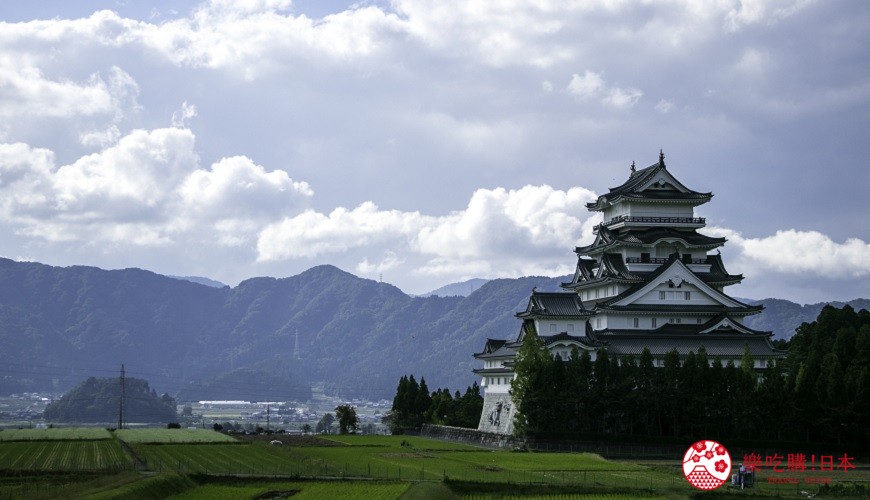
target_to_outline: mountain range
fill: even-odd
[[[82,266],[62,267],[0,259],[0,394],[36,390],[64,391],[90,376],[108,376],[124,363],[129,375],[146,379],[160,392],[197,398],[196,388],[225,388],[222,398],[236,390],[248,399],[267,399],[278,394],[275,385],[302,386],[318,383],[327,392],[345,397],[392,397],[401,374],[425,376],[430,388],[445,387],[462,390],[476,380],[471,371],[476,365],[471,355],[482,348],[486,338],[507,338],[516,335],[520,324],[513,315],[524,308],[531,289],[556,290],[568,277],[530,277],[490,280],[465,297],[412,297],[390,284],[360,278],[330,265],[317,266],[290,278],[252,278],[234,287],[216,287],[168,277],[140,269],[108,270]],[[803,321],[812,321],[824,304],[802,305],[779,299],[764,299],[765,313],[747,319],[750,328],[773,331],[777,338],[788,338]],[[857,309],[870,307],[867,298],[849,302]]]

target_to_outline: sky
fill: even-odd
[[[584,205],[627,179],[632,161],[642,168],[655,163],[663,149],[669,170],[688,187],[715,195],[695,212],[707,219],[706,234],[727,236],[723,254],[728,271],[747,277],[727,292],[745,298],[777,297],[804,303],[870,297],[870,139],[870,3],[862,0],[442,1],[403,0],[367,2],[263,0],[158,1],[98,0],[75,2],[50,0],[0,3],[0,257],[64,266],[139,267],[163,274],[205,276],[233,286],[253,276],[291,277],[317,264],[332,264],[361,277],[389,282],[412,294],[466,279],[570,274],[577,262],[573,247],[590,243],[599,217]]]

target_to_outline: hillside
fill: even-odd
[[[50,422],[79,423],[102,423],[117,422],[120,397],[120,386],[117,378],[100,378],[90,377],[78,385],[58,400],[51,402],[44,410],[44,418]],[[126,378],[124,390],[124,409],[125,421],[134,422],[171,422],[176,420],[176,401],[167,394],[160,396],[149,385],[147,381],[134,378]]]
[[[419,295],[420,297],[441,296],[439,297],[458,296],[468,296],[490,280],[478,278],[474,278],[462,282],[452,283],[426,293]]]
[[[431,388],[462,389],[474,381],[472,354],[482,348],[486,338],[508,338],[517,334],[519,325],[513,314],[524,307],[531,288],[554,291],[565,278],[535,277],[491,280],[466,297],[411,297],[391,285],[357,277],[332,266],[317,266],[288,279],[254,278],[233,287],[216,288],[136,269],[110,271],[80,266],[64,268],[0,259],[0,394],[33,390],[65,391],[89,375],[105,376],[125,363],[130,375],[144,374],[159,391],[177,395],[244,393],[246,399],[277,399],[291,390],[307,394],[306,384],[324,381],[327,392],[348,396],[392,397],[400,375],[411,373],[424,375]],[[749,318],[750,327],[774,331],[777,337],[789,337],[801,322],[813,320],[823,304],[803,306],[775,299],[765,299],[766,313]],[[866,299],[850,302],[857,309],[870,307]]]

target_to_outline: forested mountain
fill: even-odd
[[[421,297],[438,296],[442,297],[455,296],[468,296],[490,280],[478,278],[474,278],[462,282],[452,283],[426,293],[418,295]]]
[[[78,385],[58,400],[51,402],[44,411],[44,418],[49,422],[96,423],[117,422],[120,397],[120,385],[117,378],[100,378],[90,377]],[[124,386],[124,409],[125,421],[144,422],[173,422],[176,418],[176,400],[167,394],[160,396],[149,385],[147,381],[135,378],[126,378]]]
[[[466,297],[411,297],[391,285],[357,277],[332,266],[317,266],[291,278],[251,278],[234,287],[216,288],[136,269],[110,271],[80,266],[64,268],[0,259],[0,394],[33,390],[66,390],[90,375],[105,376],[125,363],[130,374],[147,378],[161,392],[192,395],[220,387],[223,396],[236,390],[247,399],[278,399],[278,391],[269,387],[303,386],[322,381],[327,391],[345,396],[393,397],[396,380],[406,373],[424,374],[431,387],[466,387],[474,381],[472,354],[482,349],[486,338],[507,338],[517,334],[520,323],[512,315],[524,308],[531,289],[556,290],[565,277],[533,277],[491,280]],[[777,320],[766,324],[750,323],[752,328],[773,330],[779,337],[789,337],[801,322],[814,320],[822,306],[800,306],[786,301],[764,300],[767,311],[750,322]],[[851,302],[856,309],[868,306],[866,300]]]

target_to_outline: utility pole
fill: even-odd
[[[118,429],[122,429],[124,423],[125,389],[125,371],[124,364],[122,364],[120,374],[120,389],[119,406]]]
[[[299,348],[299,344],[298,327],[296,327],[295,334],[295,339],[293,357],[294,360],[298,360],[300,359]]]

